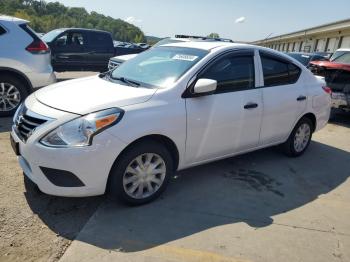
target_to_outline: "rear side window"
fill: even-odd
[[[0,24],[0,36],[6,33],[6,31]]]
[[[89,42],[90,46],[94,46],[98,47],[103,46],[109,46],[111,42],[111,37],[109,34],[103,33],[95,33],[91,32],[93,33],[89,33]]]
[[[295,65],[289,62],[276,58],[269,56],[261,55],[261,60],[263,69],[264,79],[264,87],[274,86],[285,85],[296,83],[299,78],[301,71],[301,69]]]
[[[36,35],[36,34],[34,30],[30,28],[27,24],[23,24],[19,25],[25,32],[33,38],[33,40],[37,41],[41,39]]]
[[[222,93],[238,91],[255,88],[255,74],[254,61],[253,56],[236,56],[227,56],[218,60],[207,69],[200,77],[205,78],[217,80],[218,83],[216,93]]]

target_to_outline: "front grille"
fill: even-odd
[[[120,65],[121,63],[122,62],[118,62],[110,60],[108,65],[108,69],[109,71],[114,69]]]
[[[48,121],[46,120],[48,119],[39,118],[33,115],[29,115],[28,110],[24,107],[26,106],[22,106],[22,108],[16,117],[14,124],[14,128],[17,134],[21,140],[25,142],[32,134],[35,130],[37,128],[41,125]]]

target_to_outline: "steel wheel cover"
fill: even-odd
[[[303,151],[307,146],[310,138],[311,133],[311,129],[309,125],[305,123],[301,125],[297,130],[294,137],[294,147],[295,151],[299,153]]]
[[[145,153],[138,156],[130,162],[125,171],[123,177],[123,185],[125,193],[130,197],[136,199],[143,199],[151,196],[159,190],[163,183],[166,175],[166,166],[165,162],[162,157],[157,154],[153,153]]]

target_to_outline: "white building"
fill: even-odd
[[[253,44],[264,46],[281,51],[288,52],[333,52],[339,48],[350,48],[350,19],[343,20],[315,27],[302,30],[265,39],[253,42]]]

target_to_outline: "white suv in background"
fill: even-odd
[[[217,42],[187,42],[160,46],[142,53],[113,70],[96,76],[63,82],[41,89],[28,97],[16,113],[11,134],[11,142],[24,172],[45,193],[63,196],[89,196],[103,194],[107,190],[130,204],[143,204],[156,198],[165,188],[174,171],[229,157],[274,145],[282,144],[286,153],[291,156],[300,156],[308,148],[313,133],[327,125],[330,112],[330,91],[323,80],[317,78],[300,63],[286,55],[272,50],[256,46]]]
[[[0,116],[8,116],[13,114],[21,103],[34,89],[54,83],[56,80],[51,64],[51,57],[49,48],[35,33],[31,28],[27,25],[28,21],[12,17],[4,16],[0,16]]]
[[[167,44],[184,42],[197,41],[205,41],[210,42],[214,41],[227,42],[233,43],[234,42],[230,39],[222,38],[213,38],[200,36],[184,35],[175,35],[175,37],[168,37],[163,39],[159,41],[150,48],[152,48]],[[137,56],[139,53],[135,54],[132,54],[122,55],[110,58],[108,65],[108,70],[112,70],[120,65],[124,62],[133,58]]]

